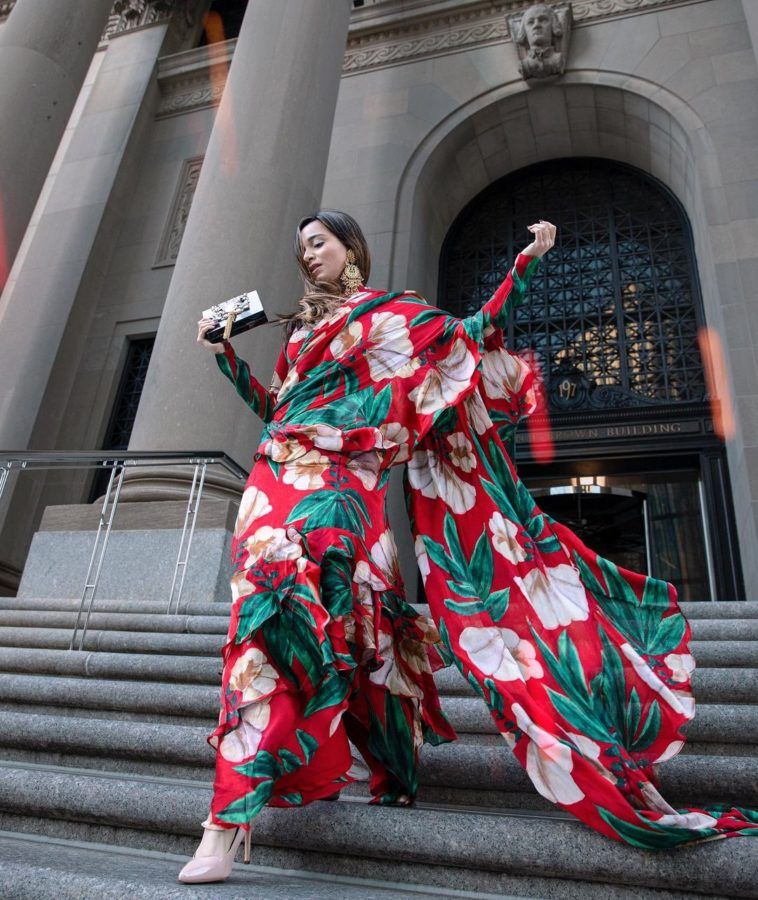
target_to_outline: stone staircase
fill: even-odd
[[[161,603],[97,601],[83,651],[68,651],[77,600],[23,600],[0,597],[0,830],[0,896],[5,898],[118,897],[395,897],[414,896],[630,898],[758,897],[758,840],[736,839],[660,853],[641,851],[604,839],[540,799],[496,732],[486,711],[463,678],[452,668],[437,674],[444,707],[462,738],[457,743],[425,750],[421,762],[419,804],[413,809],[367,807],[365,785],[353,785],[339,802],[319,802],[301,810],[266,809],[255,824],[253,867],[239,867],[226,885],[195,889],[174,884],[179,862],[194,850],[210,796],[213,756],[205,740],[216,719],[221,646],[228,625],[223,604],[184,603],[181,614],[166,616]],[[758,603],[685,604],[693,626],[698,708],[685,751],[662,768],[662,792],[675,805],[723,801],[758,808]]]

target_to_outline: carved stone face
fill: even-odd
[[[552,15],[551,9],[543,4],[536,4],[526,10],[522,21],[529,47],[537,47],[541,48],[551,46],[553,42]]]

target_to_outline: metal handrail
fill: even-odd
[[[100,514],[97,532],[86,576],[69,648],[82,650],[116,510],[120,497],[126,469],[148,466],[193,465],[194,470],[166,612],[170,613],[174,604],[178,612],[200,504],[208,466],[216,464],[244,483],[249,473],[222,451],[177,452],[171,451],[123,451],[108,454],[102,451],[0,451],[0,502],[12,471],[62,469],[105,468],[111,471]],[[88,593],[89,599],[78,647],[74,647]]]

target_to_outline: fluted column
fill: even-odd
[[[278,312],[293,308],[299,293],[291,242],[297,219],[318,207],[323,187],[350,13],[350,0],[250,0],[240,33],[173,274],[129,449],[223,449],[242,464],[248,466],[260,425],[221,376],[211,355],[195,345],[196,323],[202,309],[247,289],[258,289],[270,319]],[[249,361],[254,372],[267,384],[278,351],[280,332],[265,325],[234,340],[239,353]]]
[[[16,255],[85,76],[106,24],[113,0],[17,0],[9,18],[0,30],[0,184],[0,212],[4,233],[4,245],[0,247],[0,292]]]

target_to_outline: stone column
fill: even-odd
[[[170,285],[129,449],[223,449],[242,465],[249,466],[260,424],[221,376],[211,355],[195,343],[200,310],[248,289],[258,289],[270,319],[278,312],[292,309],[299,295],[291,242],[298,219],[318,207],[323,187],[350,13],[349,0],[250,0],[240,33]],[[254,373],[267,385],[281,340],[279,329],[263,326],[235,339],[236,352],[248,360]]]
[[[0,246],[0,291],[3,286],[18,249],[94,53],[107,22],[113,0],[57,0],[53,4],[43,0],[18,0],[7,21],[0,30],[0,204],[5,237],[4,247]]]

